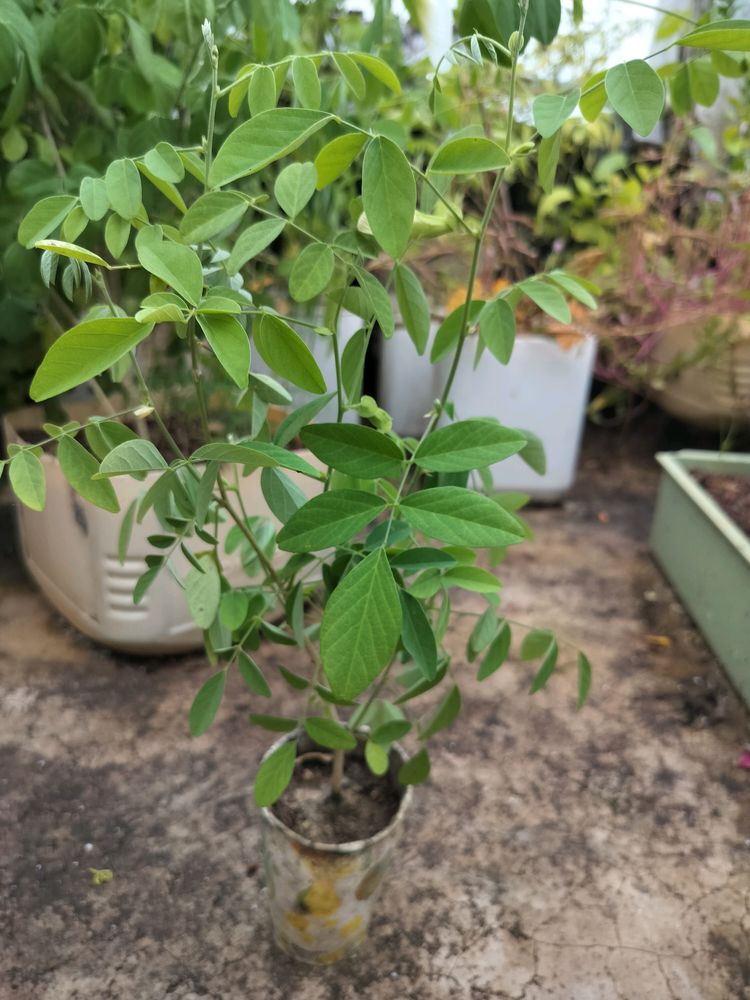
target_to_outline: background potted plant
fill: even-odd
[[[463,307],[446,333],[454,351],[447,378],[420,440],[402,438],[390,429],[388,414],[360,395],[359,369],[373,325],[392,329],[390,298],[366,268],[359,242],[310,239],[288,277],[293,301],[327,294],[341,307],[350,289],[371,304],[358,352],[337,360],[337,421],[315,422],[327,389],[314,358],[294,328],[296,320],[241,296],[218,268],[238,247],[257,246],[258,226],[271,217],[286,227],[324,179],[333,182],[356,156],[362,156],[362,205],[372,237],[398,268],[408,256],[423,172],[389,139],[319,107],[313,79],[324,61],[346,76],[365,72],[395,91],[399,81],[386,63],[368,53],[325,53],[301,66],[293,57],[243,72],[224,88],[219,85],[219,56],[208,25],[204,29],[212,75],[206,141],[198,151],[162,146],[158,156],[194,177],[171,181],[188,195],[179,228],[142,217],[137,166],[121,159],[108,169],[110,211],[125,212],[136,230],[135,239],[110,260],[85,247],[48,238],[55,224],[35,242],[38,248],[92,267],[104,303],[53,343],[34,377],[31,395],[42,402],[98,376],[152,336],[157,323],[172,323],[189,360],[204,443],[188,453],[171,434],[144,379],[140,379],[144,407],[165,440],[164,452],[143,436],[108,443],[103,457],[86,450],[75,426],[53,428],[57,444],[76,456],[65,464],[72,487],[106,507],[113,497],[112,479],[158,473],[139,501],[139,510],[160,506],[162,531],[137,586],[141,597],[180,549],[191,567],[180,580],[195,622],[203,631],[211,673],[194,700],[189,716],[192,733],[203,733],[220,708],[227,672],[236,668],[259,700],[269,689],[252,654],[262,640],[305,648],[310,670],[303,676],[278,668],[288,684],[301,692],[300,712],[287,719],[253,711],[250,722],[286,736],[263,759],[253,790],[267,827],[269,887],[276,938],[296,955],[314,961],[335,961],[366,935],[369,910],[358,905],[374,896],[408,799],[402,789],[427,779],[430,768],[428,741],[454,721],[462,704],[443,642],[453,611],[453,590],[485,593],[489,605],[472,630],[468,652],[483,679],[502,666],[511,645],[511,625],[497,613],[499,580],[475,561],[477,548],[499,555],[528,535],[511,498],[486,496],[467,485],[470,474],[538,443],[490,418],[438,424],[451,413],[450,394],[473,317],[479,312],[480,336],[487,347],[512,340],[513,305],[561,286],[554,276],[539,275],[521,288],[509,287],[477,305],[471,294],[502,174],[513,158],[531,155],[529,145],[514,146],[513,102],[527,9],[524,3],[506,41],[469,37],[456,52],[473,59],[477,52],[508,61],[510,98],[503,144],[490,137],[452,137],[442,144],[431,164],[453,178],[488,171],[496,177],[476,230]],[[251,348],[276,372],[315,396],[285,419],[284,436],[294,431],[326,468],[323,473],[289,449],[268,422],[234,440],[212,435],[203,369],[215,359],[239,394],[250,389]],[[214,153],[216,102],[268,70],[284,84],[291,69],[295,103],[259,111],[228,134]],[[226,466],[261,471],[261,487],[270,508],[283,524],[274,542],[289,558],[275,566],[261,526],[245,518]],[[216,525],[227,519],[262,567],[259,579],[232,587],[225,571]],[[35,508],[44,503],[44,473],[34,445],[9,454],[9,480],[19,499]],[[529,690],[542,689],[558,666],[559,644],[549,631],[531,630],[520,645],[521,658],[538,663]],[[107,287],[113,271],[146,272],[154,282],[134,315],[124,315]],[[276,205],[245,191],[242,182],[299,149],[311,156],[271,174]],[[608,92],[619,113],[656,121],[662,106],[622,92],[616,67]],[[386,804],[374,831],[346,825],[351,816],[364,823],[363,793]],[[290,469],[324,485],[322,493],[308,500],[289,481]],[[422,695],[442,684],[438,709],[407,719]],[[738,28],[724,24],[699,44],[732,45]],[[579,702],[585,699],[590,681],[590,663],[578,652]],[[357,406],[367,425],[347,425],[341,421],[347,405]],[[564,98],[553,106],[558,123],[573,109]],[[645,64],[627,71],[660,86]],[[394,744],[403,737],[415,742],[406,760]],[[326,332],[338,353],[336,323]],[[586,288],[568,275],[563,286]]]

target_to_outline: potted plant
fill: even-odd
[[[674,453],[662,453],[656,456],[663,470],[650,538],[651,548],[658,562],[746,703],[750,706],[750,620],[747,597],[750,592],[750,454],[682,450]]]
[[[318,63],[285,58],[272,67],[274,81],[292,72],[294,103],[258,112],[231,132],[215,152],[212,126],[217,101],[265,70],[257,66],[222,88],[218,80],[218,54],[208,25],[204,28],[212,72],[207,136],[200,152],[160,148],[166,162],[190,164],[201,187],[196,197],[182,181],[187,209],[178,229],[143,217],[131,167],[120,160],[112,170],[111,201],[134,222],[135,240],[114,260],[42,233],[36,247],[91,267],[104,305],[53,343],[35,375],[31,395],[42,402],[96,377],[147,342],[158,322],[175,324],[190,364],[204,442],[188,454],[169,431],[145,379],[140,379],[146,416],[162,431],[165,453],[143,436],[108,442],[99,457],[78,441],[76,425],[51,427],[71,486],[103,507],[112,502],[114,479],[158,474],[139,501],[139,512],[158,506],[162,528],[137,587],[141,597],[180,549],[191,567],[180,580],[195,623],[203,630],[210,673],[189,710],[190,731],[200,736],[220,709],[228,671],[237,669],[257,700],[249,721],[282,736],[264,758],[254,780],[254,799],[262,811],[271,910],[276,937],[283,947],[307,961],[334,962],[364,938],[372,905],[410,798],[408,788],[430,776],[429,740],[455,721],[462,699],[443,641],[452,617],[454,589],[484,594],[488,600],[470,635],[468,653],[484,679],[500,667],[509,653],[512,625],[498,613],[499,580],[475,561],[478,548],[498,555],[527,536],[513,497],[490,498],[466,484],[472,472],[538,445],[524,433],[487,419],[461,420],[441,426],[475,307],[471,292],[503,170],[514,157],[531,155],[529,146],[514,146],[513,98],[527,10],[524,4],[507,42],[466,38],[463,52],[474,59],[476,48],[510,62],[510,104],[503,145],[488,137],[448,139],[432,163],[454,178],[489,171],[496,177],[477,229],[463,306],[449,331],[454,360],[420,440],[403,439],[392,431],[387,413],[361,394],[359,372],[372,327],[392,328],[389,295],[364,266],[357,241],[310,240],[289,274],[290,299],[305,301],[325,292],[338,306],[355,296],[370,320],[346,357],[337,353],[336,324],[328,329],[337,363],[337,421],[315,422],[328,388],[311,353],[294,329],[296,319],[237,296],[218,274],[207,287],[204,263],[226,260],[240,245],[250,261],[264,221],[293,226],[297,209],[362,155],[362,208],[375,241],[398,267],[409,252],[422,174],[391,139],[320,109],[314,80],[324,60],[357,81],[364,71],[396,91],[400,83],[387,64],[370,53],[321,54]],[[236,440],[219,439],[211,431],[204,382],[204,367],[215,358],[240,394],[250,387],[251,350],[313,397],[286,418],[283,436],[267,423]],[[300,693],[299,712],[284,719],[261,710],[269,686],[252,654],[262,640],[306,649],[310,667],[303,676],[278,668],[286,682]],[[263,495],[283,526],[274,539],[286,561],[274,566],[266,534],[242,512],[227,466],[261,471]],[[216,526],[227,518],[262,569],[259,579],[232,587],[225,571]],[[44,502],[44,475],[34,445],[9,453],[9,481],[21,501],[40,508]],[[537,662],[529,691],[542,689],[558,667],[559,643],[548,630],[530,630],[519,647],[522,659]],[[498,351],[512,339],[514,288],[481,303],[480,335]],[[125,315],[109,292],[109,278],[121,268],[146,271],[154,284],[134,315]],[[309,155],[318,144],[314,159],[297,160],[272,177],[276,206],[244,192],[242,181],[298,150]],[[323,473],[284,446],[294,431],[326,468]],[[289,481],[290,470],[322,483],[324,491],[308,500]],[[578,652],[579,701],[586,699],[591,665]],[[440,686],[439,704],[417,719],[422,696]],[[540,299],[559,284],[541,274],[531,290]],[[339,418],[352,405],[368,423],[348,426]],[[619,107],[630,115],[634,101],[614,90]]]
[[[656,164],[641,166],[640,179],[631,179],[631,198],[622,201],[615,193],[601,215],[609,230],[609,241],[600,248],[597,272],[604,294],[593,324],[604,346],[598,374],[613,385],[645,394],[675,418],[718,430],[750,421],[750,335],[746,283],[748,257],[745,239],[750,215],[745,178],[701,156],[687,159],[694,132],[679,132]],[[626,289],[638,287],[639,296],[632,297]]]

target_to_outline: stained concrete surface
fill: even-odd
[[[561,506],[530,511],[536,543],[515,549],[503,568],[507,616],[558,630],[587,650],[596,670],[590,705],[576,714],[573,667],[564,668],[543,693],[527,697],[531,668],[515,659],[480,687],[461,655],[471,620],[460,617],[450,637],[466,708],[459,722],[435,740],[433,778],[420,790],[398,862],[365,948],[341,966],[320,970],[295,965],[275,951],[269,936],[259,859],[259,827],[249,796],[251,776],[265,739],[244,721],[252,699],[234,678],[216,724],[198,741],[187,736],[185,713],[208,668],[199,655],[150,662],[109,653],[78,635],[45,604],[6,549],[0,573],[0,1000],[355,1000],[544,1000],[738,1000],[750,996],[750,774],[736,763],[748,733],[747,716],[647,553],[646,540],[657,477],[652,459],[613,435],[591,433],[576,490]],[[261,662],[296,664],[282,648],[262,650]],[[94,887],[87,868],[112,868],[114,881]],[[291,699],[276,686],[273,708],[284,711]],[[482,603],[467,596],[463,611]]]

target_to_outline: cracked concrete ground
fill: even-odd
[[[596,669],[590,706],[575,713],[573,669],[563,669],[545,692],[528,699],[529,666],[513,661],[480,687],[460,655],[470,623],[462,618],[451,637],[466,707],[459,722],[435,741],[433,778],[419,793],[400,856],[367,943],[356,958],[324,971],[298,966],[276,952],[269,938],[258,853],[258,822],[249,798],[250,780],[264,740],[244,723],[251,697],[234,681],[214,728],[194,742],[186,733],[185,712],[207,669],[200,655],[154,661],[136,660],[97,648],[64,624],[33,589],[6,548],[0,576],[0,939],[0,1000],[360,1000],[739,1000],[750,996],[750,773],[737,767],[738,753],[748,736],[747,715],[648,555],[646,541],[656,484],[654,463],[615,436],[592,432],[576,489],[562,506],[530,511],[537,542],[514,551],[503,568],[507,616],[559,629],[587,650]],[[114,881],[94,887],[86,868],[112,868]],[[280,657],[279,647],[261,651],[268,664]],[[289,697],[277,688],[276,709]]]

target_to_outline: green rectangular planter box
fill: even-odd
[[[660,453],[656,457],[663,470],[650,539],[651,548],[658,562],[747,705],[750,707],[750,539],[730,518],[691,474],[693,470],[750,476],[750,455],[684,450],[672,453]]]

